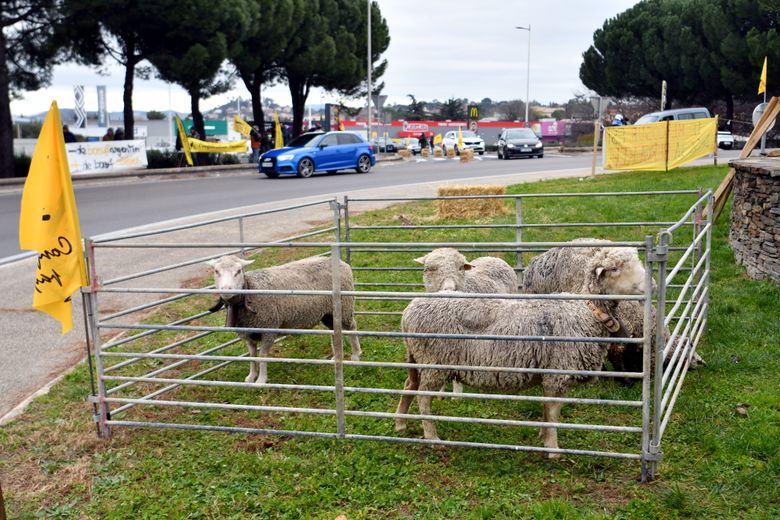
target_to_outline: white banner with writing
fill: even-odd
[[[88,142],[66,143],[70,173],[74,175],[98,172],[126,170],[144,168],[148,165],[144,140],[124,140],[122,141],[110,141]]]

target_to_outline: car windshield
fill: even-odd
[[[319,137],[323,135],[322,133],[303,133],[288,143],[287,147],[303,147],[307,145],[311,141],[315,138]]]
[[[462,131],[462,136],[465,138],[471,138],[478,137],[478,136],[475,132],[471,131]]]
[[[538,138],[534,132],[530,129],[526,128],[519,129],[507,130],[507,139],[536,139]]]
[[[659,116],[657,115],[651,114],[647,114],[638,119],[635,124],[645,124],[657,122],[659,120]]]

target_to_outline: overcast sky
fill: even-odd
[[[530,98],[543,103],[565,101],[586,90],[579,80],[579,68],[582,54],[592,42],[592,35],[605,21],[635,4],[638,0],[600,0],[593,2],[578,0],[455,0],[421,2],[417,0],[379,0],[380,7],[390,29],[391,43],[384,56],[390,64],[382,79],[389,102],[408,102],[407,94],[414,94],[418,100],[445,100],[450,97],[467,98],[478,101],[486,97],[498,100],[526,98],[528,31],[518,30],[516,26],[531,26]],[[97,110],[96,85],[106,85],[109,111],[122,111],[123,70],[118,67],[109,67],[110,75],[102,77],[87,67],[66,65],[55,68],[51,87],[34,92],[27,92],[21,100],[11,101],[13,115],[28,115],[45,111],[54,98],[63,109],[75,106],[72,85],[85,85],[86,110]],[[189,112],[189,97],[181,88],[156,80],[143,81],[136,79],[134,90],[134,109],[144,111],[152,110]],[[201,109],[208,109],[239,97],[247,100],[248,94],[239,83],[231,92],[201,101]],[[284,105],[291,103],[285,84],[264,89],[263,94]],[[309,103],[319,103],[338,99],[318,89],[309,95]]]

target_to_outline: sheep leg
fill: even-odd
[[[544,402],[544,421],[556,423],[560,421],[560,410],[563,403],[557,402]],[[541,428],[540,435],[543,441],[544,446],[548,448],[559,448],[557,438],[557,428],[553,427],[545,427]],[[560,393],[545,388],[544,394],[548,397],[560,397]],[[547,457],[551,459],[556,459],[561,457],[561,453],[548,453]]]
[[[251,361],[249,363],[249,375],[245,378],[245,382],[252,383],[256,381],[258,373],[257,366],[257,362]],[[254,339],[246,338],[246,342],[248,353],[250,357],[257,357],[257,343]]]
[[[408,371],[408,376],[404,385],[404,390],[417,390],[419,386],[419,373],[417,369],[409,368]],[[414,395],[402,395],[399,401],[397,408],[396,413],[401,414],[407,414]],[[407,421],[403,418],[396,418],[395,423],[395,430],[400,432],[406,430],[407,426]]]
[[[351,360],[355,361],[359,361],[361,357],[362,353],[359,338],[358,336],[348,336],[351,347]],[[352,317],[349,322],[343,325],[345,329],[353,331],[357,331],[357,326],[354,317]]]
[[[272,334],[262,334],[261,351],[261,357],[268,357],[271,349],[274,343],[275,336]],[[259,374],[256,382],[259,384],[267,384],[267,362],[259,362]]]
[[[420,390],[425,391],[436,391],[447,380],[440,374],[436,374],[437,371],[428,371],[420,376],[421,382],[419,386]],[[436,426],[434,421],[422,419],[424,438],[430,440],[440,440],[438,436]],[[417,395],[417,399],[419,410],[422,415],[432,415],[432,396]]]

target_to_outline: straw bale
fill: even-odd
[[[473,161],[474,157],[474,153],[473,149],[468,149],[462,150],[460,153],[460,161],[463,162],[469,162]]]
[[[434,147],[434,157],[440,158],[443,157],[443,153],[441,148],[440,147],[436,147],[435,149]]]
[[[438,200],[437,216],[442,219],[469,219],[489,217],[505,214],[507,211],[503,199],[459,199],[454,200]],[[438,187],[438,196],[485,195],[500,195],[506,193],[505,186],[493,185],[450,185]]]
[[[425,158],[428,158],[430,154],[430,152],[429,148],[426,147],[421,149],[421,156]]]
[[[404,158],[407,159],[411,157],[411,151],[407,149],[402,149],[398,151],[398,153],[399,155]]]
[[[447,148],[446,153],[447,157],[450,158],[455,157],[455,152],[453,148]]]

